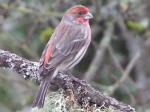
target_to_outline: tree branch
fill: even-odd
[[[99,107],[103,106],[108,107],[112,106],[113,107],[116,109],[121,111],[122,112],[134,112],[135,110],[131,106],[118,101],[115,99],[108,96],[103,95],[101,92],[97,91],[88,84],[86,82],[74,77],[71,73],[66,72],[62,71],[64,72],[59,72],[59,73],[54,79],[51,83],[53,87],[62,88],[65,92],[67,95],[69,90],[73,91],[74,96],[78,104],[79,104],[82,106],[90,106],[94,104],[95,104]],[[21,57],[11,53],[7,51],[0,50],[0,67],[8,68],[13,70],[14,71],[15,71],[22,76],[27,79],[35,79],[39,81],[40,81],[40,78],[38,73],[38,69],[39,65],[37,62],[33,62],[25,59]]]

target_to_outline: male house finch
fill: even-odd
[[[40,60],[39,75],[40,73],[41,78],[41,82],[39,90],[33,103],[33,107],[37,107],[39,108],[43,107],[46,94],[50,85],[50,82],[54,76],[55,77],[57,75],[58,71],[62,70],[66,70],[70,69],[80,62],[80,61],[83,57],[90,43],[91,39],[91,30],[89,24],[89,19],[93,18],[92,14],[90,13],[88,8],[84,6],[80,5],[75,5],[77,6],[72,7],[66,11],[60,23],[55,30],[46,47],[45,48]],[[44,75],[43,71],[46,69],[51,70],[50,74]]]

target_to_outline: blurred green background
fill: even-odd
[[[149,14],[150,6],[150,0],[56,0],[0,0],[0,49],[7,50],[32,61],[38,61],[45,46],[55,28],[59,23],[65,11],[70,7],[76,4],[81,4],[89,7],[94,17],[90,22],[92,30],[92,42],[84,58],[73,70],[74,74],[78,77],[87,81],[98,90],[102,90],[105,94],[109,95],[134,107],[135,107],[138,112],[150,112],[150,68],[149,70],[150,62],[150,12]],[[35,93],[37,89],[36,84],[31,81],[25,80],[14,72],[13,72],[8,69],[0,69],[0,112],[4,112],[29,111]]]

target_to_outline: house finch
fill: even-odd
[[[89,24],[89,19],[93,18],[92,14],[90,13],[88,8],[84,6],[80,5],[75,5],[77,6],[72,7],[66,11],[60,23],[55,30],[55,31],[49,41],[41,57],[40,62],[39,73],[41,77],[41,82],[39,90],[33,103],[33,107],[37,107],[36,106],[40,108],[43,107],[46,94],[50,85],[50,81],[57,75],[58,71],[62,70],[66,70],[70,69],[80,62],[80,61],[83,57],[90,43],[91,39],[91,30]],[[51,72],[45,75],[43,71],[47,69],[52,71]]]

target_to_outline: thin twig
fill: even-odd
[[[89,82],[91,81],[96,74],[97,71],[100,66],[101,66],[103,58],[105,54],[105,52],[107,48],[110,43],[111,39],[111,35],[112,35],[113,28],[112,24],[110,25],[108,25],[108,29],[106,31],[102,41],[100,42],[97,48],[96,53],[91,63],[89,68],[85,74],[83,79]]]
[[[134,57],[133,57],[128,65],[124,71],[114,56],[113,58],[116,64],[119,68],[121,73],[123,74],[121,78],[113,85],[108,89],[109,93],[109,95],[113,93],[114,93],[114,92],[117,88],[121,86],[121,84],[123,84],[128,77],[131,71],[135,65],[137,61],[138,61],[141,56],[141,52],[137,52],[139,53],[136,53]]]

